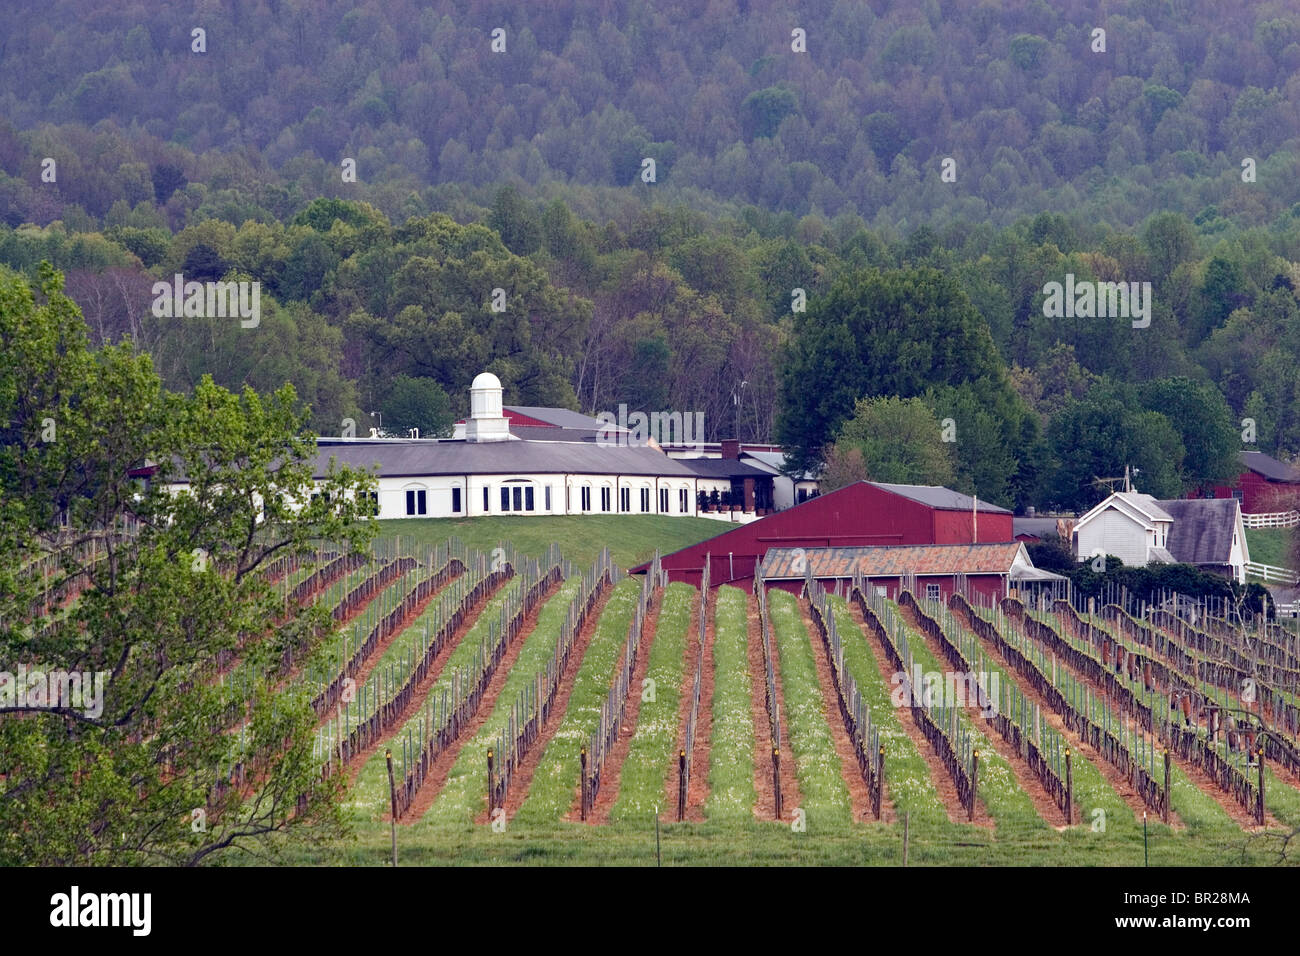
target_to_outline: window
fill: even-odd
[[[456,487],[451,490],[452,494],[452,505],[451,509],[453,513],[459,514],[462,510],[461,504],[462,502],[462,495],[460,487]]]
[[[608,513],[611,509],[611,493],[610,488],[607,486],[601,489],[601,510]]]
[[[517,486],[512,489],[513,510],[518,511],[522,510],[522,487]]]
[[[875,586],[874,590],[876,595],[881,598],[887,598],[887,590],[885,586]]]
[[[669,490],[666,488],[661,488],[659,496],[659,511],[662,513],[667,513],[669,509]]]
[[[622,488],[620,491],[620,511],[624,513],[630,513],[630,488]]]
[[[640,496],[640,509],[642,513],[648,513],[650,510],[650,488],[642,488]]]
[[[548,512],[552,511],[552,500],[551,496],[552,492],[551,485],[546,485],[544,491],[544,510]]]
[[[368,504],[368,508],[362,508],[363,513],[367,513],[376,516],[380,513],[379,498],[377,492],[364,493],[364,501]],[[263,503],[262,509],[263,517],[265,516],[265,507]]]
[[[534,489],[531,485],[524,489],[524,510],[531,512],[534,511]],[[515,491],[517,504],[520,489],[516,488]]]
[[[1239,501],[1243,500],[1243,491],[1240,489],[1234,489],[1231,493],[1232,498]]]
[[[406,489],[406,516],[424,515],[427,514],[427,493],[425,489]]]
[[[679,489],[679,512],[685,515],[688,511],[689,493],[688,489]]]
[[[489,506],[489,487],[485,486],[483,489],[483,512],[488,513],[490,509]]]
[[[584,512],[589,512],[592,510],[591,503],[591,488],[588,486],[583,486],[580,492],[580,502],[581,506],[580,510]]]
[[[504,486],[500,489],[501,509],[504,513],[510,511],[510,489]]]
[[[926,599],[930,601],[939,601],[941,597],[940,585],[936,583],[926,583]]]

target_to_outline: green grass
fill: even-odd
[[[589,567],[604,546],[609,546],[615,564],[624,569],[651,559],[656,549],[666,554],[730,530],[734,525],[712,519],[655,515],[573,515],[569,516],[490,516],[459,519],[450,518],[385,520],[379,523],[381,536],[434,545],[442,543],[450,536],[456,536],[470,548],[489,554],[502,541],[510,540],[516,549],[531,556],[540,556],[552,542],[558,544],[565,557],[580,567]]]
[[[1294,529],[1276,528],[1245,529],[1246,541],[1251,561],[1281,567],[1291,567],[1293,563],[1290,553]]]
[[[476,816],[486,809],[486,751],[508,723],[512,708],[520,692],[532,682],[538,672],[543,671],[555,648],[556,640],[565,622],[568,606],[581,588],[581,576],[575,576],[567,581],[542,607],[534,630],[528,635],[496,701],[493,711],[476,736],[463,747],[451,769],[445,787],[420,822],[427,825],[472,827]]]
[[[1140,822],[1130,807],[1112,787],[1089,754],[1082,752],[1077,741],[1066,735],[1061,735],[1073,751],[1072,772],[1073,802],[1079,806],[1080,818],[1074,822],[1085,826],[1067,830],[1068,838],[1077,840],[1104,839],[1117,833],[1132,833]],[[968,640],[978,647],[981,655],[974,666],[1007,687],[1022,687],[1015,672],[1002,667],[997,661],[991,648],[955,616],[951,616],[945,621],[937,617],[951,638],[961,646]],[[929,606],[927,610],[933,618],[940,612]],[[1032,734],[1031,726],[1022,726],[1022,733]],[[1209,800],[1210,808],[1220,809]],[[996,732],[993,728],[987,728],[990,735]],[[1097,754],[1096,761],[1105,759]]]
[[[787,728],[798,781],[801,807],[806,811],[808,827],[843,826],[850,822],[852,814],[849,793],[842,774],[842,765],[836,751],[825,711],[809,633],[801,617],[796,596],[781,590],[772,590],[768,597],[768,606],[778,651],[778,665],[785,709],[782,719]],[[832,718],[841,718],[837,710]]]
[[[980,752],[976,790],[976,797],[985,807],[996,826],[999,836],[1013,832],[1019,835],[1028,835],[1047,827],[1028,795],[1020,786],[1010,765],[991,745],[987,737],[964,710],[958,710],[958,725],[971,733],[975,746]],[[944,672],[950,669],[946,661],[942,663],[919,631],[904,622],[901,614],[896,609],[895,614],[908,632],[908,643],[915,664],[919,664],[923,672]]]
[[[756,797],[754,786],[754,754],[755,742],[752,712],[751,679],[748,668],[746,599],[745,591],[724,585],[714,591],[714,684],[709,774],[709,792],[704,812],[710,822],[740,822],[753,820]]]
[[[641,586],[640,577],[627,578],[616,586],[600,617],[596,630],[579,667],[562,722],[548,743],[532,779],[529,791],[516,817],[519,822],[526,824],[557,823],[568,813],[574,803],[580,776],[580,750],[599,726],[601,711],[620,662]]]
[[[612,820],[641,821],[653,815],[656,807],[663,809],[668,772],[677,740],[681,695],[691,693],[694,674],[685,670],[685,653],[688,642],[694,642],[694,631],[690,628],[691,614],[697,590],[687,584],[673,583],[663,593],[655,635],[648,658],[646,677],[654,682],[654,700],[640,702],[637,724],[620,776],[618,796],[610,813]],[[642,688],[634,687],[632,693],[640,693]]]
[[[908,813],[913,821],[937,826],[948,824],[948,817],[925,760],[903,728],[901,721],[911,717],[892,706],[889,686],[879,672],[874,654],[843,598],[829,597],[843,646],[845,669],[854,679],[879,735],[881,745],[885,750],[884,774],[886,795],[892,802],[899,818]]]
[[[391,736],[396,741],[408,727],[414,728],[424,717],[424,709],[446,689],[450,707],[454,673],[458,669],[470,670],[481,641],[488,636],[490,625],[499,621],[501,610],[510,592],[521,587],[523,582],[512,580],[504,584],[482,608],[469,629],[448,656],[437,680],[417,709],[402,727],[395,730]],[[382,749],[375,753],[362,769],[351,792],[347,808],[365,817],[375,818],[387,808],[389,798],[385,758]],[[395,748],[395,762],[400,751]],[[395,773],[402,774],[400,766]]]

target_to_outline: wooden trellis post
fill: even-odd
[[[1065,809],[1066,825],[1073,825],[1072,788],[1072,761],[1070,748],[1066,747],[1065,752],[1066,771],[1065,790],[1066,804]]]
[[[977,787],[979,756],[979,750],[975,749],[972,753],[971,786],[970,791],[968,811],[968,821],[973,822]]]
[[[776,742],[773,743],[772,758],[774,793],[774,800],[775,816],[778,821],[782,818],[782,799],[780,779],[779,775],[780,759],[779,747]]]
[[[581,777],[580,816],[583,821],[587,820],[588,808],[588,787],[587,764],[587,751],[585,745],[580,752]]]
[[[679,822],[684,820],[684,815],[686,807],[687,789],[687,759],[685,749],[679,750],[679,775],[678,798],[678,811],[677,818]]]

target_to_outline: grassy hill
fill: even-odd
[[[403,519],[382,522],[381,537],[390,538],[399,536],[433,544],[455,535],[471,548],[487,552],[506,540],[525,553],[539,555],[553,542],[558,544],[565,557],[580,565],[589,565],[604,546],[609,545],[615,563],[625,569],[650,559],[656,549],[665,554],[725,532],[734,525],[712,519],[647,515],[590,515],[582,516],[493,516],[458,519]]]

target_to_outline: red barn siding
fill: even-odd
[[[921,543],[948,544],[985,543],[999,543],[1013,540],[1013,514],[979,513],[977,527],[973,527],[973,514],[965,511],[948,511],[935,509],[932,513],[934,517],[934,538],[930,541]],[[973,536],[978,532],[978,540]]]
[[[968,543],[971,539],[971,513],[939,510],[866,483],[860,482],[734,529],[664,557],[661,561],[671,580],[699,585],[706,554],[711,556],[710,578],[713,585],[728,583],[751,587],[754,568],[770,547],[877,546],[952,543]],[[1013,541],[1012,514],[979,513],[979,541],[988,543]]]
[[[1234,490],[1242,491],[1241,507],[1243,514],[1267,513],[1279,510],[1287,510],[1289,506],[1283,498],[1288,495],[1295,499],[1300,499],[1300,487],[1290,483],[1272,481],[1253,471],[1247,469],[1238,478],[1234,484],[1226,486],[1215,486],[1211,494],[1204,496],[1212,498],[1231,498]],[[1194,491],[1190,497],[1202,497]]]

